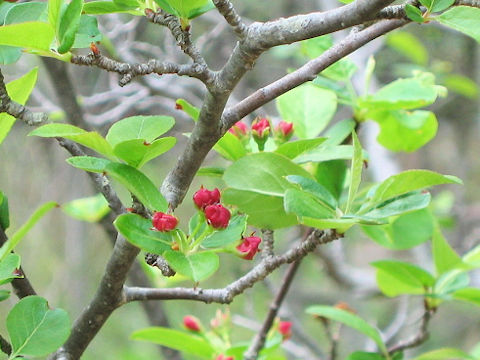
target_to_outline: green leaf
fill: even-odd
[[[373,195],[371,202],[374,203],[379,203],[397,196],[416,190],[442,184],[462,184],[462,181],[457,177],[449,175],[443,175],[427,170],[408,170],[396,175],[391,176],[380,184]]]
[[[323,219],[331,219],[336,217],[336,212],[329,206],[328,206],[310,193],[296,189],[289,189],[285,192],[284,201],[284,205],[286,213],[292,213],[296,214],[301,222],[303,217]]]
[[[201,246],[207,248],[215,248],[224,247],[241,239],[242,235],[246,229],[247,223],[247,215],[234,215],[231,219],[227,228],[223,230],[213,232],[212,234],[208,236],[202,241]]]
[[[406,5],[405,3],[405,12],[408,18],[413,21],[419,23],[423,23],[425,20],[422,15],[422,13],[420,9],[412,5],[407,3]]]
[[[339,145],[343,143],[345,139],[349,136],[355,128],[356,122],[352,119],[345,119],[338,122],[326,131],[325,136],[327,139],[324,144],[329,146],[332,145]]]
[[[98,23],[96,17],[86,15],[82,15],[80,19],[79,25],[72,48],[88,48],[92,42],[97,42],[101,41],[103,37],[98,28]]]
[[[432,251],[437,275],[441,275],[449,271],[457,268],[458,266],[463,264],[462,260],[457,253],[453,250],[444,237],[440,229],[437,227],[433,233],[432,246]]]
[[[355,352],[350,354],[346,359],[347,360],[385,360],[385,357],[380,354],[376,353],[366,352],[361,351],[357,351]]]
[[[32,2],[28,3],[21,3],[17,4],[8,11],[5,17],[4,25],[8,25],[12,24],[28,22],[33,21],[43,21],[47,20],[47,4],[40,2]]]
[[[350,177],[350,182],[347,202],[345,212],[347,215],[350,211],[359,187],[360,186],[363,163],[362,148],[358,138],[354,130],[352,134],[354,152],[351,166]]]
[[[313,138],[317,137],[320,132],[328,125],[336,110],[337,104],[337,98],[334,92],[320,88],[312,84],[308,83],[291,90],[277,98],[277,108],[283,120],[294,124],[295,133],[300,139]]]
[[[164,252],[171,249],[172,242],[172,238],[171,234],[152,230],[152,224],[151,220],[142,217],[136,214],[121,214],[114,222],[115,228],[131,243],[143,250],[148,252],[161,255]]]
[[[126,10],[129,10],[138,8],[140,4],[139,3],[137,0],[113,0],[114,3],[119,7]]]
[[[210,0],[191,0],[187,1],[181,0],[155,0],[156,2],[163,10],[181,18],[190,19],[200,15],[205,12],[209,10],[214,8],[214,7]]]
[[[110,160],[88,156],[77,156],[75,157],[71,157],[66,160],[69,164],[77,168],[87,171],[91,172],[104,173],[105,169],[108,164],[112,163]]]
[[[411,248],[427,241],[432,237],[434,228],[434,219],[429,210],[425,209],[398,216],[391,224],[376,226],[362,226],[363,231],[373,240],[384,247],[394,250],[402,250]]]
[[[14,273],[20,266],[20,256],[13,253],[9,253],[5,259],[0,262],[0,285],[7,283],[16,278],[21,278],[22,276]]]
[[[312,150],[306,152],[298,156],[294,159],[294,163],[301,164],[309,162],[321,162],[335,160],[349,160],[353,158],[353,154],[354,150],[352,145],[338,145],[334,146],[321,146]],[[368,158],[365,152],[362,152],[362,159],[365,160]]]
[[[200,109],[197,108],[185,100],[183,99],[177,99],[176,102],[177,107],[178,107],[188,115],[195,121],[197,121],[200,113]]]
[[[463,262],[467,264],[476,268],[480,267],[480,245],[477,245],[476,247],[471,250],[462,257]]]
[[[217,254],[213,252],[200,252],[186,255],[178,251],[166,251],[163,256],[168,262],[171,267],[177,272],[197,282],[204,280],[212,275],[219,267],[219,259]]]
[[[313,227],[319,229],[336,229],[338,233],[343,233],[356,224],[368,223],[378,225],[382,223],[374,220],[365,219],[361,217],[351,216],[343,218],[337,218],[325,219],[313,218],[305,216],[302,219],[302,224],[308,226]]]
[[[59,27],[60,23],[61,7],[63,3],[63,0],[48,0],[48,21],[55,31],[57,34]]]
[[[148,208],[153,210],[166,212],[168,205],[165,199],[148,177],[138,170],[128,165],[112,162],[105,167],[105,172],[126,187],[130,192],[138,198],[138,200]]]
[[[469,302],[478,306],[480,306],[480,289],[476,288],[464,288],[458,290],[453,293],[453,297],[454,299]]]
[[[0,229],[7,230],[10,225],[9,214],[9,210],[8,199],[6,195],[2,192],[0,190]]]
[[[378,142],[388,149],[394,151],[400,151],[411,152],[415,151],[433,139],[436,134],[438,126],[437,118],[433,112],[427,111],[412,111],[397,110],[395,111],[377,111],[369,112],[369,118],[377,122],[380,126],[380,131],[377,138]]]
[[[306,313],[324,317],[329,319],[343,323],[343,324],[356,330],[367,336],[374,341],[382,352],[384,354],[388,356],[388,352],[384,343],[377,329],[376,329],[361,318],[347,311],[328,306],[324,306],[316,305],[307,308]]]
[[[285,178],[291,183],[299,185],[303,191],[315,196],[318,200],[328,205],[333,209],[336,209],[338,203],[336,198],[322,185],[314,180],[300,176],[296,175],[290,175]]]
[[[388,200],[375,207],[367,212],[363,211],[359,211],[358,213],[372,218],[381,219],[406,213],[411,211],[423,209],[429,205],[431,198],[430,193],[421,191],[414,191]]]
[[[113,150],[109,143],[99,134],[96,131],[88,132],[78,127],[68,124],[52,123],[41,126],[29,133],[28,136],[51,137],[62,137],[74,141],[99,153],[111,159],[114,157]]]
[[[230,188],[226,188],[222,194],[222,201],[227,204],[235,205],[244,213],[248,214],[248,224],[259,228],[274,229],[289,227],[298,224],[297,217],[293,214],[286,214],[283,208],[283,197],[272,196],[260,194],[256,192],[238,190]]]
[[[472,37],[480,43],[480,10],[479,8],[464,6],[457,6],[448,10],[439,16],[435,17],[435,20],[443,24],[444,25],[459,31],[467,35]]]
[[[6,325],[11,341],[13,351],[10,357],[12,359],[19,355],[40,357],[38,356],[44,356],[54,351],[64,343],[70,334],[70,323],[68,315],[63,309],[50,309],[48,303],[44,298],[37,296],[27,296],[19,301],[12,309],[7,316]]]
[[[235,189],[256,192],[261,194],[282,197],[287,189],[295,186],[286,180],[284,176],[291,175],[300,175],[307,178],[312,178],[308,172],[285,157],[274,153],[264,152],[259,153],[250,154],[241,158],[231,165],[225,172],[223,178],[227,185]]]
[[[132,11],[126,10],[113,2],[114,1],[90,1],[85,3],[84,2],[83,10],[84,14],[99,15],[114,13],[132,13]],[[136,14],[139,15],[141,14]]]
[[[358,99],[358,105],[362,108],[371,109],[376,111],[381,110],[388,110],[411,109],[422,107],[432,104],[436,99],[438,94],[438,90],[434,85],[430,83],[430,79],[427,80],[429,74],[424,73],[412,78],[399,79],[392,82],[383,87],[374,94]]]
[[[15,46],[28,49],[48,51],[50,50],[50,45],[54,37],[54,30],[50,24],[34,21],[36,22],[26,22],[18,24],[6,25],[0,27],[0,45],[4,45]]]
[[[8,46],[0,45],[0,64],[7,65],[7,64],[11,64],[17,62],[20,58],[22,54],[22,50],[21,48]]]
[[[371,265],[377,269],[377,282],[382,292],[387,296],[393,297],[403,294],[423,294],[427,292],[427,289],[432,287],[435,283],[435,278],[429,273],[423,269],[411,264],[399,261],[389,260],[372,262]]]
[[[275,151],[275,153],[283,155],[289,159],[293,159],[305,152],[317,148],[321,144],[325,142],[326,138],[315,138],[313,139],[308,139],[292,141],[287,142],[279,146]]]
[[[5,300],[9,298],[11,293],[9,290],[0,290],[0,302]]]
[[[432,0],[432,4],[430,8],[430,12],[434,13],[443,11],[450,7],[450,6],[454,4],[455,0]]]
[[[396,31],[387,35],[386,41],[387,45],[391,47],[401,54],[417,64],[424,66],[428,64],[428,52],[425,47],[418,39],[416,36],[409,32],[403,31]]]
[[[97,222],[103,218],[110,210],[107,202],[102,194],[97,194],[97,195],[74,200],[67,203],[62,206],[62,210],[70,216],[79,220],[90,222]]]
[[[31,216],[27,221],[27,222],[20,227],[3,245],[0,249],[0,261],[2,261],[17,245],[36,223],[49,211],[54,208],[58,206],[58,204],[54,202],[47,202],[38,208]]]
[[[150,328],[142,329],[135,332],[130,336],[134,340],[140,340],[147,341],[181,351],[182,352],[198,356],[204,359],[210,360],[214,355],[214,350],[207,340],[198,336],[172,329],[157,327],[152,327]]]
[[[123,160],[133,167],[139,168],[149,161],[170,150],[175,145],[176,141],[176,137],[166,137],[155,140],[151,143],[147,143],[142,139],[136,139],[124,141],[116,144],[113,150],[114,154],[119,158]]]
[[[68,52],[74,44],[76,34],[79,27],[81,14],[83,6],[83,0],[72,0],[67,6],[64,12],[61,13],[57,37],[58,47],[57,51],[61,54]]]
[[[39,68],[35,68],[23,76],[10,82],[6,86],[7,92],[11,99],[24,106],[26,102],[35,85],[37,79],[38,69]],[[5,113],[0,113],[0,144],[1,144],[10,131],[16,119],[12,116]],[[4,27],[0,27],[1,30]]]
[[[316,164],[316,169],[314,174],[316,181],[322,185],[338,200],[339,200],[343,190],[347,171],[347,167],[344,161],[340,160],[336,160],[332,161],[328,161]]]
[[[165,133],[172,128],[175,123],[174,117],[166,116],[133,116],[120,120],[111,126],[106,136],[106,140],[114,147],[118,144],[125,141],[136,139],[141,139],[148,143],[152,143],[157,138]]]
[[[242,143],[241,140],[231,133],[227,131],[218,141],[213,148],[216,151],[222,156],[228,160],[234,161],[239,159],[247,154],[245,147]]]
[[[435,350],[424,353],[414,358],[413,360],[445,360],[458,359],[475,360],[475,358],[464,352],[458,349],[452,348],[441,348]]]
[[[225,168],[217,167],[203,167],[198,170],[196,174],[198,176],[203,176],[218,177],[222,177],[225,171]]]
[[[468,274],[464,271],[469,268],[456,268],[446,272],[437,278],[434,289],[434,298],[432,299],[437,301],[436,307],[442,300],[451,300],[452,294],[460,289],[467,288],[470,282]]]

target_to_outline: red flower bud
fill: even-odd
[[[175,216],[171,215],[161,212],[155,212],[152,219],[152,223],[155,229],[162,232],[167,232],[172,230],[175,229],[178,223],[178,219]]]
[[[183,323],[185,327],[189,330],[196,332],[200,332],[201,330],[201,326],[200,322],[196,317],[189,315],[188,315],[183,318]]]
[[[252,125],[252,132],[256,137],[263,138],[268,137],[268,135],[270,131],[270,124],[267,118],[265,118],[255,119]]]
[[[217,229],[222,228],[227,228],[231,215],[229,210],[219,203],[215,205],[208,205],[205,209],[205,215],[207,219],[208,224]]]
[[[239,138],[242,138],[247,135],[249,130],[247,125],[241,121],[239,121],[228,130],[228,131],[234,135]]]
[[[221,354],[217,356],[215,360],[234,360],[234,357],[230,356],[228,356],[228,357],[222,354]]]
[[[255,255],[259,250],[258,247],[262,240],[260,237],[254,236],[249,236],[251,237],[242,238],[243,242],[235,248],[242,254],[240,256],[244,259],[248,260],[252,260]]]
[[[286,340],[290,338],[292,334],[291,331],[291,329],[292,323],[288,321],[280,321],[279,325],[278,326],[278,330],[283,337],[284,340]]]
[[[198,208],[203,210],[209,205],[213,205],[219,203],[220,199],[220,192],[218,188],[213,189],[215,190],[210,191],[202,187],[193,195],[193,200],[195,204]]]

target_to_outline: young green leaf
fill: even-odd
[[[323,162],[335,160],[350,160],[353,158],[353,154],[354,150],[352,145],[321,146],[323,145],[301,154],[294,159],[294,163],[301,164],[309,162]],[[362,152],[362,159],[368,159],[367,153]]]
[[[2,261],[18,244],[23,238],[38,221],[49,211],[54,208],[58,206],[58,204],[54,202],[47,202],[38,208],[25,223],[4,243],[0,249],[0,261]]]
[[[0,302],[5,300],[9,298],[11,293],[9,290],[0,290]]]
[[[91,172],[104,173],[105,169],[108,164],[112,163],[110,160],[88,156],[77,156],[75,157],[71,157],[66,160],[69,164],[77,168],[87,171]]]
[[[430,8],[430,12],[434,13],[436,12],[440,12],[445,10],[455,3],[455,0],[432,0],[432,3]]]
[[[239,159],[247,154],[245,147],[240,140],[234,135],[227,131],[219,140],[215,145],[213,149],[226,159],[232,161],[238,160]]]
[[[22,276],[15,273],[15,272],[20,266],[20,256],[11,252],[7,257],[0,262],[0,285],[7,283],[16,278],[21,278]]]
[[[50,45],[55,35],[54,30],[51,25],[43,22],[33,21],[35,22],[27,22],[16,24],[1,26],[0,29],[0,45],[6,45],[19,47],[34,50],[50,51]]]
[[[385,357],[380,354],[376,353],[366,352],[360,351],[356,351],[348,356],[345,360],[385,360]]]
[[[308,307],[306,311],[309,314],[320,316],[339,322],[358,331],[372,339],[377,345],[383,354],[388,355],[386,347],[380,335],[379,331],[365,321],[361,318],[345,310],[339,309],[333,307],[316,305]]]
[[[336,111],[337,103],[337,96],[331,91],[322,89],[315,85],[311,84],[305,84],[291,90],[277,98],[277,108],[283,120],[294,123],[295,133],[300,139],[315,138],[326,127]]]
[[[11,340],[12,350],[10,360],[20,355],[36,357],[44,356],[54,351],[63,344],[70,334],[70,323],[68,315],[63,309],[51,309],[44,298],[37,296],[27,296],[19,301],[8,314],[6,322],[7,329]]]
[[[360,184],[363,165],[362,147],[356,134],[355,131],[352,132],[353,146],[354,151],[351,165],[350,178],[350,182],[347,201],[345,212],[347,214],[349,214]]]
[[[204,280],[212,275],[219,267],[219,259],[217,254],[213,252],[200,252],[186,255],[178,251],[166,251],[163,256],[168,262],[171,267],[177,272],[197,282]]]
[[[58,47],[57,51],[61,54],[68,52],[74,44],[76,34],[80,23],[80,19],[83,6],[83,0],[71,0],[63,13],[62,11],[58,29],[57,37]]]
[[[178,350],[185,353],[197,356],[203,359],[210,360],[213,356],[215,351],[212,346],[206,339],[180,331],[172,329],[159,327],[152,327],[139,330],[133,333],[130,337],[134,340],[141,340],[150,342]]]
[[[144,218],[136,214],[122,214],[114,222],[115,227],[129,242],[143,250],[155,254],[161,254],[171,248],[172,242],[172,234],[152,230],[152,221]]]
[[[58,33],[60,22],[61,7],[63,3],[63,0],[48,0],[48,21],[55,31],[56,35]]]
[[[17,4],[8,11],[5,17],[4,25],[8,25],[12,24],[28,22],[33,21],[47,21],[47,4],[45,3],[32,1],[34,2],[22,3]]]
[[[291,183],[299,185],[303,191],[315,196],[318,200],[330,206],[333,210],[336,209],[338,203],[334,196],[323,185],[319,183],[314,180],[297,175],[290,175],[285,178]]]
[[[178,109],[183,111],[188,115],[195,121],[197,121],[200,113],[200,110],[185,100],[183,99],[177,99],[176,101],[176,105]]]
[[[325,138],[317,138],[313,139],[307,139],[292,141],[287,142],[279,146],[274,152],[278,154],[284,155],[290,159],[293,159],[302,154],[310,150],[314,149],[318,147],[328,139]]]
[[[444,25],[459,31],[469,36],[473,37],[476,41],[480,42],[480,10],[479,8],[464,6],[457,6],[448,10],[442,14],[434,18],[437,21]]]
[[[222,177],[225,171],[225,168],[217,167],[203,167],[198,170],[196,174],[198,176],[221,177]]]
[[[175,123],[174,117],[166,116],[133,116],[120,120],[111,126],[106,136],[106,140],[114,147],[118,144],[125,141],[137,139],[143,140],[147,143],[152,143],[157,138],[171,129]]]
[[[84,3],[83,10],[82,10],[84,14],[97,15],[109,14],[114,13],[129,13],[133,15],[143,15],[143,13],[138,11],[132,10],[126,10],[113,2],[114,1],[91,1]]]
[[[452,348],[442,348],[424,353],[414,358],[413,360],[449,360],[454,359],[461,360],[459,359],[466,360],[475,360],[477,359],[464,352],[458,349]]]
[[[463,264],[462,260],[457,253],[453,250],[444,237],[441,231],[437,226],[434,231],[433,235],[432,244],[432,249],[434,261],[436,269],[438,275],[441,275],[460,266],[464,265]]]
[[[138,170],[128,165],[117,163],[110,163],[105,167],[105,172],[123,185],[134,195],[138,198],[138,200],[148,208],[152,210],[161,211],[165,212],[167,209],[167,203],[165,199],[148,177]]]
[[[83,14],[80,19],[80,22],[78,28],[72,48],[88,48],[92,42],[97,42],[101,41],[103,37],[98,28],[97,18],[92,16],[85,15]]]
[[[414,191],[388,200],[366,211],[360,211],[356,214],[361,214],[365,216],[377,219],[381,219],[413,211],[422,209],[428,206],[432,197],[429,192],[418,191]]]
[[[7,230],[10,224],[9,215],[9,210],[8,199],[6,195],[2,192],[0,190],[0,230],[4,230],[3,231]]]
[[[97,152],[111,159],[114,159],[113,149],[110,145],[101,135],[94,131],[88,132],[78,127],[68,124],[53,123],[42,126],[29,133],[28,136],[51,137],[61,137],[72,140]]]
[[[69,202],[65,204],[61,207],[63,211],[72,217],[82,221],[93,222],[97,222],[103,218],[110,210],[107,202],[102,194],[98,194],[94,196],[78,199]]]
[[[247,223],[247,215],[234,215],[230,220],[227,228],[222,230],[216,231],[208,236],[202,241],[201,246],[205,248],[215,248],[224,247],[241,239],[242,235],[246,229]]]
[[[155,140],[151,144],[142,139],[136,139],[124,141],[116,144],[113,150],[114,154],[119,158],[123,160],[133,167],[140,168],[146,163],[151,160],[170,150],[175,145],[176,141],[176,137],[166,137]]]
[[[406,5],[405,3],[405,12],[408,18],[413,21],[419,23],[423,23],[425,20],[422,15],[422,13],[420,9],[412,5],[407,3]]]
[[[7,92],[11,99],[23,105],[25,104],[36,83],[38,71],[38,68],[34,68],[28,73],[23,76],[8,83],[6,85]],[[1,144],[10,131],[16,119],[12,116],[5,113],[0,113],[0,144]]]
[[[294,213],[298,218],[301,223],[304,216],[306,217],[322,219],[332,219],[336,217],[336,213],[334,209],[318,199],[310,193],[296,189],[289,189],[285,192],[284,201],[284,208],[287,213]]]
[[[338,122],[327,130],[325,133],[326,140],[324,144],[325,146],[338,145],[342,144],[346,138],[350,135],[355,128],[356,122],[352,119],[345,119]]]
[[[422,66],[426,66],[428,63],[428,57],[429,57],[427,49],[425,47],[416,36],[409,32],[403,31],[396,31],[387,35],[386,41],[387,45],[394,49],[399,53],[403,55],[415,63]]]
[[[480,289],[476,288],[464,288],[458,290],[453,293],[453,297],[454,299],[469,302],[478,306],[480,306]]]

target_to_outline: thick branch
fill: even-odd
[[[154,73],[159,75],[166,74],[176,74],[180,76],[189,76],[200,80],[206,84],[212,76],[210,72],[205,64],[196,63],[185,65],[180,65],[169,62],[162,62],[153,59],[145,63],[138,63],[132,64],[120,62],[106,57],[97,52],[92,52],[87,55],[72,56],[71,62],[78,65],[93,66],[112,72],[116,72],[124,76],[119,80],[119,86],[126,86],[134,77],[148,75]]]
[[[229,285],[222,289],[180,288],[162,288],[164,289],[126,287],[124,290],[124,302],[138,301],[143,300],[191,300],[202,301],[206,303],[216,303],[227,304],[232,302],[235,297],[263,279],[280,266],[286,263],[291,263],[302,258],[315,249],[317,245],[327,243],[338,239],[339,235],[334,231],[330,230],[324,231],[315,231],[304,241],[291,249],[281,256],[273,256],[264,259],[249,272]]]
[[[374,39],[407,23],[407,21],[401,20],[384,20],[361,31],[349,35],[343,40],[326,51],[317,58],[310,61],[295,71],[270,84],[263,88],[259,89],[236,105],[225,110],[222,121],[223,127],[225,131],[238,121],[255,110],[288,91],[304,83],[314,79],[316,75],[337,61],[351,53]]]
[[[270,306],[269,311],[262,325],[261,330],[257,333],[248,349],[244,354],[244,360],[256,360],[260,351],[264,347],[267,335],[277,315],[282,303],[285,298],[295,275],[301,262],[301,258],[291,263],[282,281],[282,284]]]
[[[456,5],[467,6],[480,8],[480,0],[457,0],[454,5]]]

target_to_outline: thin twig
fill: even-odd
[[[285,298],[288,291],[301,262],[301,258],[290,264],[285,274],[280,288],[270,306],[269,311],[264,321],[261,329],[255,336],[250,346],[243,356],[244,360],[256,360],[260,351],[264,347],[267,335],[277,315],[282,303]]]
[[[125,287],[124,292],[124,302],[147,300],[170,300],[177,299],[201,301],[207,303],[217,303],[226,304],[231,303],[236,296],[242,293],[247,289],[252,287],[256,283],[262,280],[277,268],[286,263],[291,263],[302,258],[315,249],[317,245],[327,243],[335,240],[340,237],[334,230],[317,231],[312,233],[305,241],[298,244],[284,254],[279,256],[275,256],[264,259],[250,271],[224,288],[218,289],[186,288],[145,288]]]
[[[214,5],[216,6],[220,14],[224,17],[227,22],[233,29],[239,38],[241,39],[245,38],[248,29],[246,25],[242,21],[240,16],[239,16],[230,0],[213,0]]]

